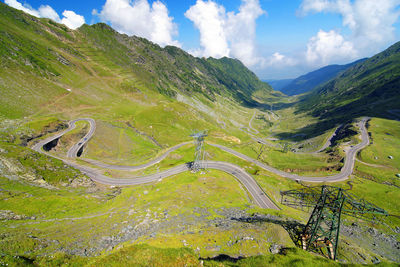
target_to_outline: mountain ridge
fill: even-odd
[[[283,92],[285,94],[290,96],[302,94],[312,90],[319,85],[320,85],[335,77],[347,69],[354,65],[366,60],[366,57],[344,65],[339,65],[337,64],[325,66],[316,70],[307,73],[296,78],[291,80],[288,84],[281,87],[279,91]]]
[[[400,107],[400,42],[397,42],[385,50],[364,61],[357,63],[326,83],[319,86],[301,98],[299,105],[299,110],[307,112],[323,119],[333,118],[341,116],[346,117],[367,116],[380,116],[387,117],[387,109]]]
[[[257,90],[266,95],[273,94],[272,88],[266,83],[259,80],[257,76],[236,59],[228,59],[196,58],[177,47],[167,46],[163,48],[141,37],[120,34],[106,24],[83,25],[76,30],[72,30],[49,19],[37,18],[29,15],[0,3],[0,10],[2,14],[0,24],[1,37],[0,42],[0,57],[4,67],[0,77],[4,77],[3,90],[23,94],[24,80],[30,80],[31,86],[35,91],[20,97],[30,102],[40,102],[38,106],[42,106],[50,99],[53,91],[55,96],[62,94],[63,88],[75,89],[78,80],[91,80],[98,76],[96,87],[100,87],[100,80],[104,80],[104,86],[112,79],[121,84],[117,86],[126,88],[125,84],[131,84],[129,90],[139,92],[143,87],[171,98],[176,98],[177,93],[187,95],[200,94],[212,101],[219,95],[228,97],[243,105],[255,106],[256,102],[252,96]],[[8,96],[15,100],[8,103],[0,100],[3,106],[0,111],[5,116],[12,116],[32,114],[35,105],[29,107],[31,111],[25,112],[23,106],[16,104],[20,99],[16,99],[15,93]],[[110,85],[83,94],[106,94],[115,94],[115,85]],[[28,79],[17,79],[11,82],[7,76],[8,71],[19,72],[23,70],[24,74],[18,74]],[[47,86],[46,91],[35,86],[42,80]],[[19,111],[11,115],[11,110]],[[91,102],[84,97],[82,101]]]

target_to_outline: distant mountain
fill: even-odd
[[[282,86],[280,89],[271,85],[274,89],[282,92],[287,95],[296,95],[304,93],[310,91],[319,85],[324,83],[338,75],[341,72],[358,63],[365,61],[365,58],[356,61],[349,64],[343,65],[332,65],[326,66],[298,77],[298,78],[291,80],[291,82],[286,85]]]
[[[318,86],[315,90],[304,96],[299,105],[300,110],[310,112],[315,116],[324,119],[331,120],[336,118],[342,120],[348,117],[348,119],[360,116],[387,116],[387,111],[391,109],[396,109],[400,108],[400,41],[382,52],[364,61],[358,63],[349,68],[333,79],[322,85]]]
[[[279,80],[264,80],[264,82],[266,82],[275,90],[281,91],[281,89],[290,84],[293,80],[294,79],[283,79]]]

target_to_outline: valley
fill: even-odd
[[[287,96],[261,81],[237,59],[197,58],[176,47],[170,46],[163,48],[143,38],[121,34],[102,22],[73,30],[47,19],[34,17],[0,3],[0,183],[0,265],[91,266],[152,265],[161,266],[332,266],[346,264],[370,264],[397,265],[400,261],[400,122],[398,118],[399,102],[399,42],[377,55],[348,66],[337,75],[303,95]],[[293,208],[282,203],[281,191],[321,186],[330,185],[342,188],[357,199],[362,199],[386,211],[386,216],[376,215],[371,219],[343,214],[336,261],[302,249],[298,241],[312,210]],[[191,171],[196,148],[190,135],[207,130],[200,172]]]

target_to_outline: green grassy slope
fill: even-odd
[[[1,60],[0,85],[2,94],[0,114],[5,117],[13,118],[32,114],[41,107],[64,96],[73,109],[85,104],[91,106],[110,105],[110,99],[120,96],[121,91],[127,93],[142,93],[146,91],[162,94],[166,99],[173,98],[178,94],[192,95],[197,93],[212,101],[219,95],[232,97],[238,101],[245,97],[246,103],[255,105],[250,94],[261,89],[265,95],[271,94],[272,90],[267,84],[260,81],[254,74],[250,75],[246,67],[240,63],[235,63],[235,68],[231,68],[232,63],[225,60],[215,60],[219,65],[211,64],[209,60],[196,58],[175,47],[162,48],[142,38],[121,35],[105,24],[85,25],[75,31],[69,29],[48,19],[38,19],[0,3],[1,14],[0,19],[0,56]],[[258,86],[247,86],[247,81]],[[56,106],[67,103],[66,99]],[[10,77],[9,73],[14,73],[16,76]],[[28,102],[33,103],[27,107]]]
[[[109,156],[123,161],[135,152],[136,162],[140,162],[153,156],[161,149],[157,146],[167,147],[188,139],[188,135],[197,129],[207,129],[212,130],[218,127],[217,119],[227,115],[232,116],[228,109],[240,109],[242,105],[256,105],[251,94],[256,93],[277,98],[272,90],[267,84],[262,82],[242,64],[238,61],[214,60],[218,66],[205,59],[196,58],[178,48],[169,46],[164,49],[142,38],[121,35],[105,24],[85,25],[75,31],[69,29],[48,19],[38,19],[0,3],[0,57],[1,61],[0,76],[0,118],[38,120],[51,116],[65,120],[81,116],[92,117],[105,125],[104,132],[116,133],[115,128],[122,127],[126,129],[126,144],[132,144],[133,151],[119,151],[115,148],[125,145],[105,137],[98,143],[106,146],[89,148],[88,157],[99,158],[106,148]],[[184,104],[185,100],[196,100],[191,104]],[[207,114],[218,107],[220,111]],[[230,106],[221,105],[221,99]],[[248,87],[247,82],[257,85]]]
[[[344,71],[352,66],[367,59],[363,59],[344,65],[330,65],[316,70],[303,75],[293,80],[288,84],[282,87],[280,91],[288,95],[296,95],[304,93],[312,90],[316,87],[336,77],[340,73]]]
[[[310,112],[313,116],[317,116],[323,119],[341,118],[346,119],[366,115],[387,117],[387,109],[400,108],[400,41],[382,52],[362,62],[357,64],[338,76],[315,90],[310,94],[304,97],[300,104],[300,110]]]

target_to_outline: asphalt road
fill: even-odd
[[[79,165],[75,163],[66,162],[74,167],[79,169],[93,180],[99,183],[110,185],[122,186],[127,185],[137,185],[160,181],[165,178],[191,170],[189,164],[185,164],[179,165],[164,171],[144,176],[125,178],[113,178],[103,175],[98,170],[88,167]],[[232,175],[243,184],[251,197],[258,206],[262,208],[279,209],[279,207],[266,195],[253,178],[248,173],[238,166],[227,162],[205,161],[201,163],[206,165],[208,169],[214,169],[223,171]]]
[[[369,144],[369,140],[368,133],[366,129],[365,125],[369,118],[363,118],[359,123],[359,129],[360,127],[362,141],[358,144],[352,147],[346,152],[346,156],[345,161],[340,173],[335,175],[329,176],[316,177],[308,176],[301,176],[285,172],[272,167],[250,157],[226,147],[216,144],[208,144],[218,148],[245,160],[251,162],[264,169],[280,176],[288,178],[293,180],[309,182],[336,182],[346,180],[352,173],[354,167],[355,157],[358,151],[365,147]]]
[[[89,122],[90,126],[89,132],[77,143],[72,146],[68,151],[67,153],[67,157],[72,158],[76,157],[78,153],[78,152],[89,140],[93,135],[95,131],[96,127],[95,121],[93,119],[89,118],[85,118],[83,119],[79,119],[72,121],[73,126],[75,129],[75,123],[78,121],[85,121]]]
[[[255,134],[259,134],[259,131],[256,129],[252,127],[252,122],[255,117],[256,113],[256,112],[255,110],[250,120],[249,121],[248,126],[249,124],[249,129],[253,131]]]
[[[315,177],[301,176],[281,171],[229,148],[216,144],[208,144],[245,160],[251,162],[264,169],[280,176],[299,181],[314,182],[334,182],[346,180],[352,173],[357,152],[369,144],[368,134],[365,125],[369,118],[363,118],[359,124],[361,134],[362,142],[350,148],[346,153],[346,157],[344,165],[340,173],[332,176]],[[80,165],[74,162],[56,157],[62,160],[66,163],[80,170],[87,175],[93,180],[102,184],[115,185],[136,185],[158,181],[164,178],[190,170],[188,164],[183,164],[161,172],[145,176],[126,178],[112,178],[101,174],[99,170],[85,166]],[[262,190],[253,178],[245,171],[238,166],[227,162],[205,161],[207,168],[220,170],[231,174],[243,184],[257,205],[263,208],[279,209],[267,195]],[[75,122],[82,120],[88,121],[91,126],[88,134],[68,151],[68,157],[75,157],[80,148],[87,143],[94,133],[95,127],[95,122],[91,119],[79,119],[69,122],[69,128],[58,134],[42,141],[31,147],[37,151],[48,155],[54,157],[41,149],[45,144],[60,137],[75,128]],[[159,162],[167,156],[171,152],[189,143],[189,141],[172,147],[159,157],[145,164],[137,166],[130,166],[114,165],[88,160],[90,162],[102,168],[122,170],[136,170],[148,167]]]
[[[185,145],[192,143],[193,142],[185,142],[174,146],[170,148],[164,153],[158,157],[148,162],[141,165],[132,166],[122,165],[117,165],[109,164],[94,160],[90,159],[82,159],[85,161],[92,164],[102,168],[118,170],[127,171],[134,171],[146,168],[158,163],[164,159],[172,152],[176,150]]]
[[[38,152],[42,152],[42,147],[46,144],[54,140],[59,138],[65,134],[76,128],[76,127],[75,123],[79,121],[88,121],[90,124],[90,129],[88,133],[79,142],[69,149],[67,156],[70,157],[75,157],[80,148],[91,138],[95,131],[95,122],[93,119],[89,118],[81,118],[79,119],[73,120],[69,122],[69,127],[65,130],[55,135],[40,141],[33,146],[32,149]]]
[[[58,134],[37,143],[31,148],[39,152],[43,153],[61,160],[65,163],[78,169],[83,173],[90,177],[94,181],[104,184],[120,186],[125,185],[137,185],[159,181],[165,178],[190,170],[189,164],[183,164],[161,172],[144,176],[125,178],[112,178],[104,175],[98,170],[87,166],[83,166],[67,159],[63,159],[50,154],[42,150],[42,147],[46,144],[62,136],[76,127],[75,123],[78,121],[88,121],[91,127],[88,133],[76,144],[71,147],[68,152],[68,158],[72,158],[75,157],[80,148],[87,143],[94,133],[95,127],[95,121],[92,119],[78,119],[69,122],[69,128]],[[251,197],[258,206],[262,208],[279,209],[279,208],[263,191],[252,177],[245,171],[238,166],[226,162],[206,161],[201,163],[207,165],[207,168],[220,170],[231,174],[242,183]],[[145,164],[137,166],[132,166],[112,165],[90,160],[86,160],[98,166],[103,168],[129,171],[136,170],[148,167],[157,163],[166,157],[173,151],[191,142],[185,142],[172,147],[159,157]]]

